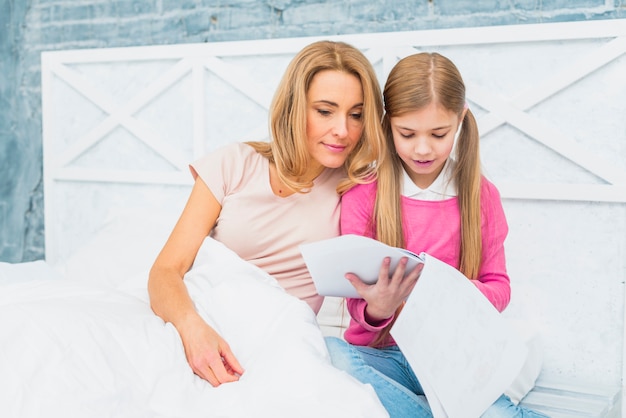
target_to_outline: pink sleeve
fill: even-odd
[[[361,185],[356,186],[342,196],[341,223],[341,235],[352,234],[374,237],[371,221],[376,190],[376,183]],[[347,298],[347,308],[352,319],[349,327],[346,331],[344,337],[350,343],[364,346],[370,344],[384,327],[390,323],[393,317],[375,325],[368,323],[365,319],[365,309],[368,303],[364,300],[359,298]]]
[[[482,226],[482,262],[478,279],[473,282],[478,288],[500,312],[506,308],[510,300],[510,280],[506,268],[506,263],[504,247],[504,242],[508,232],[508,226],[502,205],[500,195],[496,187],[485,179],[481,190]]]
[[[347,298],[347,306],[353,320],[366,330],[366,331],[375,333],[376,334],[392,321],[393,316],[384,320],[380,322],[375,325],[368,323],[365,318],[365,309],[367,305],[366,301],[364,299],[354,298]]]
[[[361,185],[355,186],[343,195],[341,201],[341,207],[340,226],[342,235],[351,234],[361,235],[373,238],[374,235],[371,223],[371,218],[373,211],[373,206],[376,195],[376,183]]]

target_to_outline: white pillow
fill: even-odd
[[[126,209],[111,212],[102,227],[87,244],[80,248],[65,261],[54,267],[67,278],[97,283],[117,287],[130,278],[142,275],[147,282],[148,273],[155,259],[165,243],[177,220],[179,214],[170,213],[162,211],[148,211],[144,209]]]
[[[0,262],[0,285],[3,285],[17,283],[22,283],[30,281],[39,280],[59,279],[63,277],[54,269],[52,269],[44,260],[38,260],[38,261],[15,263]]]

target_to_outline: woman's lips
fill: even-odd
[[[324,143],[324,145],[326,148],[332,152],[338,153],[343,152],[346,148],[346,146],[344,145],[328,144]]]

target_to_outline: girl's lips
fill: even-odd
[[[425,167],[430,166],[433,162],[433,160],[424,160],[426,161],[418,160],[413,160],[413,163],[416,165],[420,167]]]

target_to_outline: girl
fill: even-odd
[[[378,163],[377,179],[373,183],[357,185],[342,196],[341,234],[364,234],[396,247],[403,247],[415,253],[425,252],[455,267],[468,277],[498,310],[502,311],[509,302],[510,290],[503,245],[508,229],[498,190],[481,174],[479,156],[479,137],[476,122],[466,103],[464,83],[455,65],[448,59],[436,53],[420,53],[403,59],[392,69],[384,89],[385,114],[383,124],[387,142],[386,153]],[[344,340],[328,337],[327,342],[333,364],[374,387],[381,401],[392,417],[431,417],[431,412],[419,382],[389,333],[390,328],[418,279],[422,265],[405,275],[406,258],[390,276],[388,258],[383,263],[378,282],[371,286],[349,272],[346,276],[362,298],[347,300],[351,321]],[[485,413],[482,417],[538,417],[543,415],[518,407],[503,394]]]
[[[174,229],[150,271],[148,287],[152,309],[165,321],[171,322],[180,334],[188,361],[194,372],[214,386],[238,380],[243,370],[225,340],[197,314],[183,281],[184,274],[189,270],[204,239],[209,234],[249,261],[273,275],[288,292],[306,301],[316,313],[323,300],[317,293],[298,249],[298,244],[336,236],[339,232],[339,193],[353,183],[362,182],[372,174],[372,163],[384,145],[384,137],[380,124],[382,113],[382,96],[373,67],[360,51],[344,43],[322,41],[309,45],[296,55],[288,67],[275,95],[270,111],[271,142],[243,143],[229,145],[193,163],[191,169],[195,182],[187,203]]]

